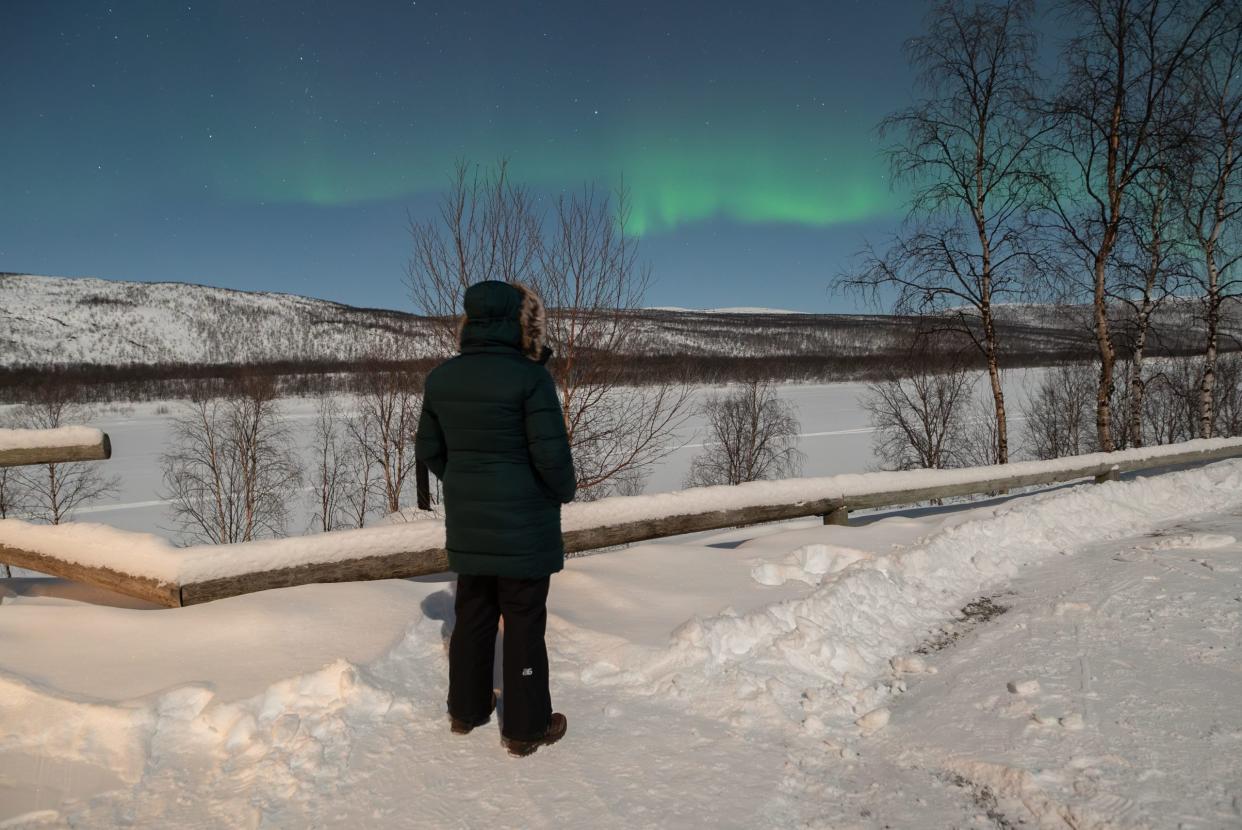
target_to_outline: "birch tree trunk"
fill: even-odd
[[[1129,446],[1135,448],[1143,446],[1143,425],[1142,418],[1145,387],[1143,372],[1146,342],[1150,325],[1151,314],[1154,303],[1148,293],[1143,299],[1137,316],[1135,340],[1131,361],[1129,384],[1130,388],[1130,407],[1128,428]]]
[[[1115,350],[1109,326],[1106,290],[1106,262],[1112,247],[1110,242],[1102,246],[1095,263],[1094,312],[1095,332],[1100,364],[1096,403],[1096,422],[1097,444],[1100,451],[1111,452],[1114,448],[1111,419],[1111,401],[1114,379]]]
[[[1204,355],[1203,370],[1199,394],[1199,434],[1201,438],[1213,438],[1215,416],[1214,403],[1217,361],[1218,357],[1218,337],[1220,310],[1219,275],[1214,263],[1210,248],[1207,257],[1207,264],[1209,287],[1207,302],[1206,327],[1206,345]]]
[[[1007,464],[1009,459],[1007,421],[1007,416],[998,357],[998,345],[991,308],[988,303],[983,309],[983,320],[985,343],[985,353],[994,405],[996,424],[996,443],[997,457],[993,460],[998,464]]]

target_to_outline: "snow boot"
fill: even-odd
[[[452,734],[463,735],[469,734],[475,728],[486,724],[491,720],[491,715],[496,710],[497,698],[494,691],[491,698],[491,707],[487,715],[474,722],[464,721],[450,715],[450,726]]]
[[[542,737],[530,740],[522,740],[507,738],[501,740],[512,757],[525,757],[531,755],[541,746],[550,745],[560,740],[565,734],[567,730],[567,719],[562,713],[553,713],[547,729]]]

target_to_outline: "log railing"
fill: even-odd
[[[0,520],[0,561],[48,574],[96,584],[174,608],[257,591],[313,583],[413,577],[446,571],[443,523],[427,517],[412,521],[291,538],[177,548],[159,537],[93,524],[35,525],[16,520]],[[1208,439],[1150,448],[989,467],[854,474],[692,489],[672,493],[612,498],[567,506],[562,513],[566,552],[579,552],[689,533],[820,515],[826,523],[846,524],[850,511],[908,505],[938,499],[999,492],[1087,479],[1113,481],[1121,474],[1242,457],[1242,439]]]
[[[6,467],[109,459],[111,455],[111,446],[109,436],[97,429],[77,426],[43,430],[33,429],[0,429],[0,467]]]

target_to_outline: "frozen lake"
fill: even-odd
[[[90,424],[108,432],[113,445],[113,457],[105,463],[109,475],[120,477],[119,491],[111,500],[81,508],[74,516],[74,520],[102,523],[129,530],[151,532],[176,539],[177,534],[161,491],[160,456],[167,444],[173,417],[181,403],[174,400],[98,406]],[[865,471],[876,468],[869,417],[859,401],[867,389],[863,383],[785,384],[779,387],[779,395],[794,406],[802,428],[798,447],[804,455],[803,475],[816,476]],[[695,412],[669,443],[676,448],[652,468],[645,492],[664,492],[680,489],[694,456],[703,451],[703,418]],[[314,398],[290,398],[282,401],[283,415],[294,423],[294,433],[302,441],[308,464],[317,404]],[[1041,370],[1014,370],[1006,378],[1012,447],[1021,446],[1020,397],[1031,375]],[[312,513],[310,492],[290,505],[289,536],[308,532]],[[724,393],[729,387],[702,387],[695,390],[696,405],[710,395]],[[976,393],[981,399],[989,394],[985,376],[976,383]]]

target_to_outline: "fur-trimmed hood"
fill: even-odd
[[[486,350],[498,346],[517,348],[532,360],[546,361],[548,356],[546,344],[546,313],[541,297],[525,285],[490,280],[473,284],[466,290],[463,303],[465,313],[460,322],[460,345],[463,353]]]

